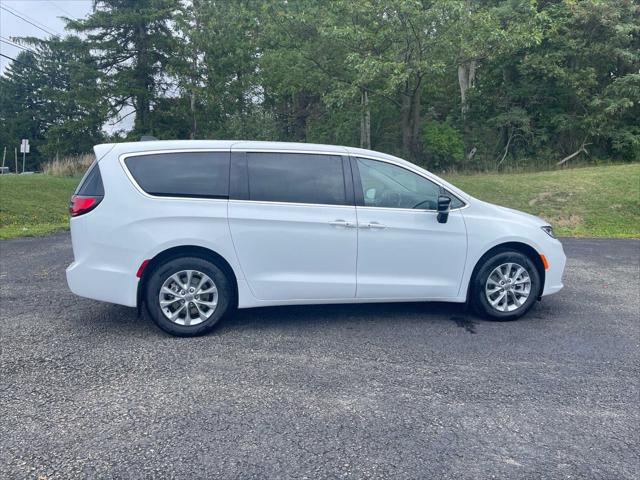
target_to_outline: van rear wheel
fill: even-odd
[[[533,305],[541,293],[541,279],[537,267],[529,257],[517,251],[509,250],[501,250],[483,261],[472,280],[471,295],[470,299],[474,308],[480,315],[495,320],[507,321],[517,319],[526,313]]]
[[[172,335],[181,336],[195,336],[204,334],[212,330],[228,310],[232,297],[231,283],[226,273],[214,263],[197,257],[182,257],[172,259],[154,269],[147,283],[145,297],[148,312],[158,327]]]

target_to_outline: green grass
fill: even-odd
[[[446,175],[448,180],[477,198],[531,213],[547,219],[559,235],[574,236],[640,237],[640,164],[620,165],[580,168],[532,173],[504,174]],[[67,209],[69,197],[80,179],[37,175],[26,176],[16,175],[0,176],[0,238],[43,235],[58,230],[68,228],[68,218]]]
[[[70,196],[79,182],[79,178],[57,177],[36,174],[32,175],[0,175],[0,238],[8,238],[22,236],[38,236],[69,227],[68,206]]]
[[[556,234],[566,236],[629,237],[640,237],[640,164],[636,164],[590,167],[518,174],[501,174],[447,175],[446,179],[463,190],[480,199],[530,213],[544,218],[553,225]]]

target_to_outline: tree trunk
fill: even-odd
[[[136,96],[135,107],[136,111],[136,115],[134,124],[134,128],[137,133],[145,134],[150,133],[150,123],[149,119],[150,113],[150,107],[149,102],[145,93],[141,93]]]
[[[496,169],[498,169],[504,161],[508,155],[510,146],[515,132],[515,128],[513,127],[511,128],[511,132],[512,133],[508,134],[508,138],[502,157],[497,164]]]
[[[402,97],[401,114],[403,149],[409,154],[412,159],[417,158],[418,152],[418,136],[420,127],[421,115],[421,79],[419,78],[416,83],[415,88],[411,89],[407,83],[404,93]]]
[[[371,133],[370,108],[368,98],[368,93],[366,89],[362,89],[361,94],[361,120],[360,143],[361,148],[371,149]]]
[[[412,131],[411,124],[411,98],[406,94],[402,96],[401,113],[402,142],[403,150],[407,153],[411,153],[411,135]]]
[[[421,95],[422,91],[421,84],[421,80],[419,80],[413,95],[412,104],[412,115],[411,138],[411,151],[414,157],[417,158],[420,149],[418,143],[418,139],[421,123]]]
[[[293,113],[294,117],[294,141],[302,142],[306,141],[308,112],[309,98],[307,91],[301,91],[294,95],[294,100],[293,105],[294,109]]]
[[[458,65],[458,80],[460,92],[461,110],[462,126],[465,148],[468,148],[469,140],[469,126],[466,121],[466,117],[469,109],[468,93],[469,89],[473,88],[475,82],[476,66],[476,60],[471,60],[469,61]],[[465,158],[470,163],[475,154],[475,150],[473,154],[469,153]],[[463,169],[465,168],[464,159],[463,160]]]
[[[578,150],[569,155],[568,155],[558,162],[557,161],[556,166],[560,166],[564,164],[581,153],[584,153],[588,155],[588,150],[587,152],[586,146],[591,145],[591,143],[586,143],[586,141],[588,137],[584,137],[586,138],[583,140],[581,145]]]
[[[361,101],[360,122],[360,148],[364,148],[365,138],[365,128],[364,107],[364,91],[361,91]]]
[[[246,110],[245,93],[243,87],[242,89],[243,73],[241,72],[236,72],[236,76],[237,82],[240,87],[240,91],[237,96],[237,110],[239,114],[240,124],[240,135],[242,139],[246,139]]]
[[[190,137],[192,140],[196,138],[197,132],[196,105],[196,99],[195,86],[194,86],[191,93],[190,103],[190,107],[192,118],[192,125]]]
[[[192,61],[191,90],[190,107],[192,122],[190,138],[195,139],[197,135],[196,101],[196,91],[198,83],[198,52],[197,45],[192,41],[193,48],[192,55]],[[200,7],[198,0],[193,0],[192,7],[193,5],[193,14],[195,31],[199,31],[200,28],[199,15],[198,11]]]
[[[151,133],[150,116],[150,97],[152,94],[153,84],[153,80],[150,76],[149,69],[149,63],[146,27],[145,23],[139,22],[136,28],[136,43],[135,47],[137,52],[136,58],[135,73],[136,82],[139,88],[139,93],[135,94],[134,105],[136,111],[136,115],[134,123],[134,130],[140,134],[146,134]]]
[[[476,60],[470,60],[472,61],[458,65],[458,81],[460,90],[461,106],[461,110],[462,118],[464,119],[469,109],[468,99],[467,94],[469,89],[473,87],[475,82],[476,64]]]

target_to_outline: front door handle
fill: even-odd
[[[329,224],[333,226],[346,227],[352,227],[356,226],[352,223],[341,219],[337,219],[339,220],[330,221]]]
[[[386,225],[374,221],[374,222],[365,223],[359,224],[360,228],[379,229],[385,229]]]

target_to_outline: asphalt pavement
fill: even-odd
[[[0,241],[0,478],[64,479],[83,478],[354,478],[435,478],[480,479],[584,478],[637,479],[640,474],[640,240],[563,239],[568,259],[563,291],[538,303],[524,319],[508,323],[489,322],[470,315],[459,304],[388,304],[265,308],[240,311],[207,337],[175,338],[160,332],[146,316],[137,319],[136,310],[75,297],[67,288],[63,270],[73,260],[68,232],[42,237]]]

